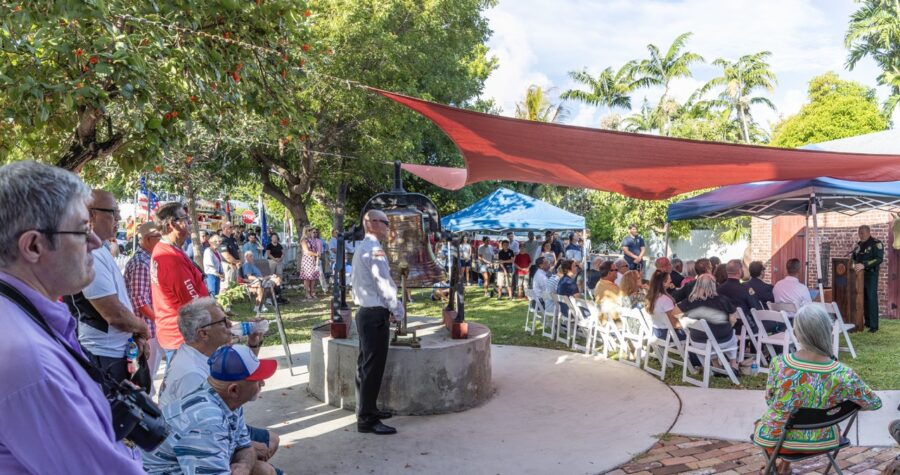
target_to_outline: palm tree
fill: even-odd
[[[632,132],[650,132],[655,128],[658,122],[654,109],[650,106],[649,102],[645,97],[643,101],[642,106],[639,113],[633,114],[622,121],[625,131]]]
[[[777,82],[775,73],[771,71],[770,66],[766,59],[772,54],[768,50],[743,56],[734,62],[721,58],[716,59],[712,64],[723,69],[722,75],[711,80],[698,90],[701,96],[716,86],[724,88],[713,104],[723,107],[728,117],[735,115],[740,124],[743,141],[750,144],[750,124],[752,120],[750,109],[752,105],[763,104],[775,111],[775,107],[769,98],[752,95],[756,89],[762,88],[772,93]]]
[[[657,107],[659,124],[659,129],[664,135],[668,135],[669,124],[671,120],[669,102],[669,94],[670,84],[673,79],[680,77],[691,77],[692,73],[689,68],[691,64],[704,61],[703,57],[693,52],[683,51],[686,42],[693,33],[687,32],[678,36],[673,42],[664,56],[656,45],[651,44],[647,46],[651,58],[640,61],[633,69],[636,75],[635,85],[641,87],[662,86],[664,90]]]
[[[571,71],[567,74],[575,81],[586,86],[590,90],[571,89],[564,92],[560,97],[565,100],[576,100],[587,104],[612,108],[617,107],[631,110],[631,100],[629,95],[633,90],[635,86],[633,79],[633,63],[630,62],[621,67],[618,71],[614,71],[612,67],[607,67],[595,78],[585,69],[581,71]]]
[[[516,109],[515,114],[516,118],[542,122],[556,122],[562,119],[564,111],[561,105],[557,104],[552,104],[548,98],[546,93],[540,86],[530,85],[527,90],[523,101],[516,104]]]
[[[871,56],[883,71],[878,78],[878,83],[891,87],[891,94],[884,106],[884,113],[889,117],[900,101],[900,55],[900,0],[863,0],[860,9],[853,13],[845,37],[845,45],[849,50],[846,67],[851,70],[865,56]]]

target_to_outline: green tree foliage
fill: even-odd
[[[878,64],[882,71],[878,78],[879,84],[890,86],[891,94],[883,108],[884,116],[890,116],[900,101],[900,3],[896,0],[856,0],[862,6],[852,14],[845,38],[845,44],[849,49],[847,66],[851,71],[862,57],[870,56]]]
[[[558,122],[564,115],[564,110],[561,105],[551,103],[547,93],[540,86],[532,85],[527,88],[524,99],[516,104],[515,117],[520,119],[543,122]]]
[[[781,121],[774,127],[771,145],[782,147],[793,148],[808,144],[848,137],[884,130],[888,127],[888,121],[879,111],[874,90],[852,81],[841,80],[835,72],[829,72],[812,79],[809,84],[808,95],[809,102],[803,106],[798,113]]]
[[[734,61],[719,58],[713,61],[713,65],[722,68],[723,74],[707,82],[699,91],[702,95],[716,87],[722,89],[712,105],[721,107],[726,117],[733,118],[740,123],[743,143],[751,143],[750,126],[753,120],[750,109],[752,105],[762,104],[775,111],[775,107],[769,98],[754,95],[755,90],[762,89],[772,93],[777,80],[766,59],[772,54],[766,51],[745,55]]]
[[[631,101],[630,94],[636,86],[633,77],[634,63],[628,63],[615,71],[611,67],[607,67],[595,78],[585,69],[581,71],[569,71],[569,76],[575,81],[586,86],[589,90],[574,89],[565,91],[559,98],[566,100],[574,100],[591,105],[617,108],[631,109]]]
[[[647,47],[650,57],[641,61],[634,66],[635,83],[638,87],[663,86],[663,92],[657,107],[659,124],[657,128],[665,135],[669,135],[669,126],[674,109],[670,104],[669,89],[672,80],[681,77],[691,77],[692,73],[690,69],[691,64],[705,61],[701,55],[685,50],[686,44],[692,33],[687,32],[677,36],[664,55],[656,45],[650,44]]]

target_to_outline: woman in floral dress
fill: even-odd
[[[306,299],[311,300],[316,298],[315,291],[316,285],[319,280],[319,262],[321,251],[321,240],[315,238],[312,231],[313,227],[307,227],[304,231],[304,237],[301,242],[302,256],[300,260],[299,273],[299,277],[303,282],[306,293]]]
[[[779,356],[771,363],[766,393],[768,409],[755,425],[754,442],[770,453],[774,448],[792,411],[801,407],[823,409],[835,406],[845,401],[853,401],[864,410],[878,410],[882,404],[881,400],[859,377],[852,369],[834,359],[832,353],[832,327],[831,318],[824,309],[815,305],[806,305],[799,310],[794,319],[794,333],[800,347],[796,352]],[[836,448],[840,441],[839,429],[834,426],[817,430],[791,430],[787,435],[780,453],[797,453],[826,452]],[[791,473],[790,463],[780,460],[777,468],[779,474]]]

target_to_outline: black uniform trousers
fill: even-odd
[[[864,273],[864,306],[865,326],[875,330],[879,329],[879,321],[878,298],[877,294],[878,286],[878,270],[871,271],[867,270]]]
[[[377,400],[380,390],[387,357],[390,333],[389,324],[389,310],[383,307],[361,307],[356,314],[356,322],[359,339],[359,352],[357,364],[356,392],[357,410],[357,424],[373,424],[378,422],[377,411]]]

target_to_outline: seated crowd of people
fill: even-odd
[[[8,330],[0,338],[0,357],[18,364],[0,367],[0,411],[0,473],[71,473],[76,465],[78,473],[243,473],[265,474],[281,472],[268,463],[280,444],[274,432],[246,425],[242,405],[255,399],[276,367],[276,361],[256,358],[264,335],[249,334],[245,344],[233,344],[232,321],[211,296],[218,290],[216,279],[237,275],[239,259],[232,260],[231,249],[218,253],[215,244],[237,247],[232,226],[225,225],[220,236],[210,236],[202,270],[184,250],[193,225],[182,203],[167,203],[157,209],[155,220],[139,226],[139,246],[121,273],[108,247],[118,228],[119,210],[115,196],[104,190],[91,190],[74,174],[57,168],[23,160],[0,168],[0,201],[21,203],[15,207],[0,207],[5,230],[0,237],[0,285],[6,298],[0,299]],[[116,440],[108,390],[127,381],[156,397],[170,432],[161,446],[148,452]],[[243,264],[251,286],[263,281],[253,259],[278,258],[248,236]],[[163,357],[168,369],[160,388],[154,388],[153,378]],[[17,296],[28,303],[12,303]]]

